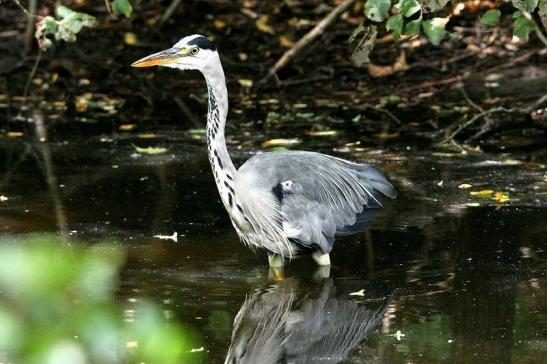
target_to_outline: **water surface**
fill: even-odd
[[[128,258],[123,270],[117,297],[128,306],[148,296],[161,305],[167,318],[177,319],[196,332],[196,362],[223,362],[228,355],[243,362],[265,362],[430,363],[447,362],[470,363],[541,363],[547,361],[547,226],[545,157],[540,155],[437,154],[405,145],[396,145],[387,150],[378,148],[352,149],[351,138],[318,138],[301,147],[332,153],[358,161],[366,160],[383,168],[401,193],[396,201],[389,201],[368,230],[358,235],[336,239],[330,271],[318,269],[310,259],[295,259],[281,274],[269,270],[265,253],[252,251],[240,244],[219,199],[207,162],[203,141],[189,135],[157,132],[153,139],[141,139],[137,135],[92,137],[77,141],[41,143],[3,138],[0,193],[9,199],[0,203],[0,232],[4,238],[55,233],[67,236],[77,244],[94,244],[107,239],[127,250]],[[137,154],[133,145],[165,146],[169,152],[158,155]],[[252,146],[233,150],[238,164],[257,151]],[[169,235],[178,232],[178,241],[154,239],[156,234]],[[470,194],[488,189],[493,193]]]

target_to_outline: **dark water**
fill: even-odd
[[[340,156],[376,163],[391,177],[401,194],[396,201],[388,203],[368,230],[356,236],[339,238],[335,244],[330,271],[319,270],[312,261],[303,258],[293,261],[282,273],[269,270],[264,252],[252,252],[240,243],[218,198],[202,143],[184,134],[176,138],[166,132],[149,141],[134,136],[94,137],[77,142],[35,143],[3,139],[0,193],[9,199],[0,203],[0,233],[5,237],[60,232],[85,245],[108,239],[127,249],[128,259],[122,273],[118,299],[131,305],[148,296],[163,306],[166,317],[176,318],[194,331],[197,343],[196,362],[223,362],[228,353],[250,363],[285,361],[297,363],[334,362],[361,363],[547,363],[547,215],[545,158],[528,155],[437,155],[402,145],[385,150],[339,151]],[[154,156],[137,154],[131,144],[165,146],[169,152]],[[327,145],[344,146],[339,139],[322,139],[305,147],[333,153]],[[254,150],[243,148],[235,151],[238,163],[248,157]],[[153,238],[158,234],[169,235],[179,233],[178,242]],[[494,190],[483,197],[470,195],[470,191]],[[509,200],[496,199],[495,191],[505,193]],[[467,189],[457,187],[463,184],[473,185]]]

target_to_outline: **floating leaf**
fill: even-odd
[[[168,150],[167,148],[159,147],[148,147],[144,148],[133,145],[134,148],[137,153],[144,154],[154,155],[166,153]]]
[[[495,196],[495,200],[499,203],[504,203],[510,200],[509,196],[507,193],[501,192],[496,192],[494,198]]]
[[[373,48],[376,40],[377,35],[377,31],[376,26],[372,25],[365,28],[364,34],[359,42],[353,51],[351,57],[353,62],[358,66],[369,62],[369,55]]]
[[[321,131],[311,131],[307,132],[308,135],[313,136],[319,137],[330,136],[334,136],[338,135],[339,132],[335,130],[323,130]]]
[[[112,8],[115,14],[118,15],[123,15],[126,17],[130,17],[132,12],[133,8],[129,0],[114,0],[112,3]]]
[[[495,193],[493,192],[495,191],[488,189],[484,190],[476,191],[472,191],[469,193],[473,196],[482,197],[486,197],[491,195]]]
[[[361,296],[359,297],[365,296],[365,290],[363,289],[360,290],[355,292],[349,293],[349,296]]]
[[[262,148],[278,147],[283,146],[290,146],[300,144],[301,142],[300,140],[296,138],[290,139],[284,139],[281,138],[277,139],[271,139],[266,141],[261,144]]]
[[[365,4],[365,13],[368,18],[373,21],[377,22],[381,22],[387,18],[389,11],[391,7],[391,0],[367,0]]]
[[[253,80],[251,79],[238,79],[238,83],[243,87],[247,88],[251,88],[253,85]]]
[[[422,24],[424,31],[429,38],[432,44],[437,45],[444,39],[447,33],[445,29],[446,24],[448,23],[449,19],[448,17],[444,18],[437,17],[424,21]]]
[[[175,231],[172,235],[162,235],[160,234],[152,236],[161,240],[171,240],[175,242],[178,242],[178,232]]]
[[[498,24],[500,19],[501,13],[499,10],[495,9],[491,10],[489,10],[483,14],[484,15],[480,18],[480,22],[488,26],[494,26]]]

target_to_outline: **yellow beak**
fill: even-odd
[[[182,56],[180,49],[176,48],[171,48],[166,50],[150,55],[139,60],[131,64],[132,67],[150,67],[159,65],[163,65],[173,63],[180,57]]]

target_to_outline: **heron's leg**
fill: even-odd
[[[330,270],[331,266],[329,265],[320,265],[316,270],[313,276],[313,279],[317,281],[322,281],[329,278],[330,276]]]
[[[323,254],[322,251],[319,250],[312,253],[312,257],[316,262],[318,265],[323,266],[330,266],[330,257],[328,253],[327,254]]]
[[[280,255],[274,254],[270,254],[269,252],[268,256],[269,266],[273,268],[282,268],[284,265],[284,258]]]

